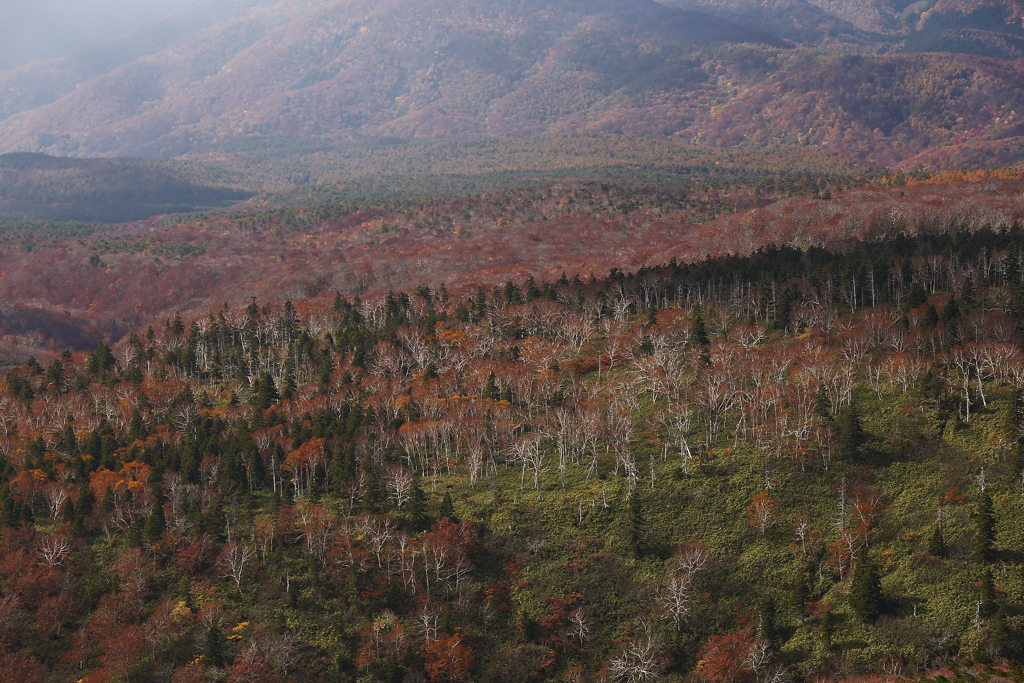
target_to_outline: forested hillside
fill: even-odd
[[[509,278],[555,279],[564,271],[585,277],[618,268],[635,270],[671,259],[694,261],[727,254],[745,255],[770,244],[840,248],[863,239],[899,232],[974,229],[1024,221],[1019,171],[937,175],[891,175],[754,178],[716,176],[676,188],[594,182],[542,185],[452,199],[428,198],[316,204],[337,194],[326,186],[311,194],[270,197],[278,204],[254,210],[167,217],[117,227],[59,223],[7,222],[0,237],[0,360],[7,365],[32,353],[46,360],[64,349],[91,349],[100,338],[113,341],[156,318],[225,303],[242,304],[255,294],[262,300],[302,299],[333,290],[373,294],[414,287],[427,275],[456,288],[502,283]]]
[[[1020,94],[1021,15],[1015,3],[980,2],[902,3],[709,0],[660,4],[651,0],[546,3],[542,0],[447,0],[429,5],[408,0],[291,3],[264,1],[231,4],[212,2],[192,8],[170,23],[158,41],[130,34],[106,50],[0,72],[0,150],[78,156],[184,157],[231,163],[241,169],[267,162],[271,149],[282,159],[291,185],[311,181],[294,163],[298,153],[333,177],[345,174],[365,141],[382,137],[473,140],[573,133],[621,134],[671,140],[707,147],[769,150],[787,146],[815,146],[882,166],[933,170],[1021,163],[1021,136],[1016,112],[1024,110]]]
[[[338,293],[278,304],[257,300],[142,327],[119,344],[21,365],[8,372],[0,400],[0,519],[4,569],[0,583],[0,673],[17,681],[589,681],[849,679],[861,675],[1015,680],[1022,639],[1024,462],[1019,445],[1024,367],[1019,326],[1024,312],[1024,233],[1016,226],[967,232],[915,231],[838,250],[769,248],[751,255],[609,273],[599,278],[515,279],[498,286],[451,288],[427,279],[411,290],[364,298]]]
[[[239,188],[246,183],[238,175],[198,163],[129,159],[74,159],[27,153],[0,154],[0,220],[28,218],[55,221],[124,222],[143,219],[154,215],[185,212],[228,206],[248,198],[251,194]]]

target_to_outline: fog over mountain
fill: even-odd
[[[28,3],[4,3],[0,25],[0,70],[10,69],[36,60],[56,57],[101,44],[137,27],[153,22],[188,5],[192,0],[39,0]]]

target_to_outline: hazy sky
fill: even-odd
[[[39,59],[62,55],[109,40],[138,26],[157,20],[196,0],[0,0],[0,71]]]

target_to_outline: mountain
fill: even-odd
[[[68,59],[16,69],[0,76],[0,111],[5,115],[0,148],[84,155],[176,156],[208,142],[252,135],[283,134],[386,134],[433,136],[530,133],[557,127],[578,128],[580,114],[634,105],[667,86],[707,80],[688,54],[695,46],[742,42],[784,47],[780,39],[706,15],[668,8],[649,0],[547,3],[540,0],[453,0],[429,4],[409,0],[285,3],[242,9],[227,20],[178,18],[178,26],[208,23],[158,52],[136,56],[128,47],[94,57],[96,75]]]
[[[1024,32],[1021,21],[1024,16],[1024,4],[1017,0],[844,0],[661,0],[670,6],[698,10],[751,27],[765,30],[804,46],[851,52],[903,53],[926,52],[944,52],[1021,59],[1020,42]]]

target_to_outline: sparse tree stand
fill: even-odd
[[[880,614],[882,602],[882,591],[878,568],[865,549],[858,558],[855,567],[849,595],[849,603],[855,614],[863,623],[873,624]]]

